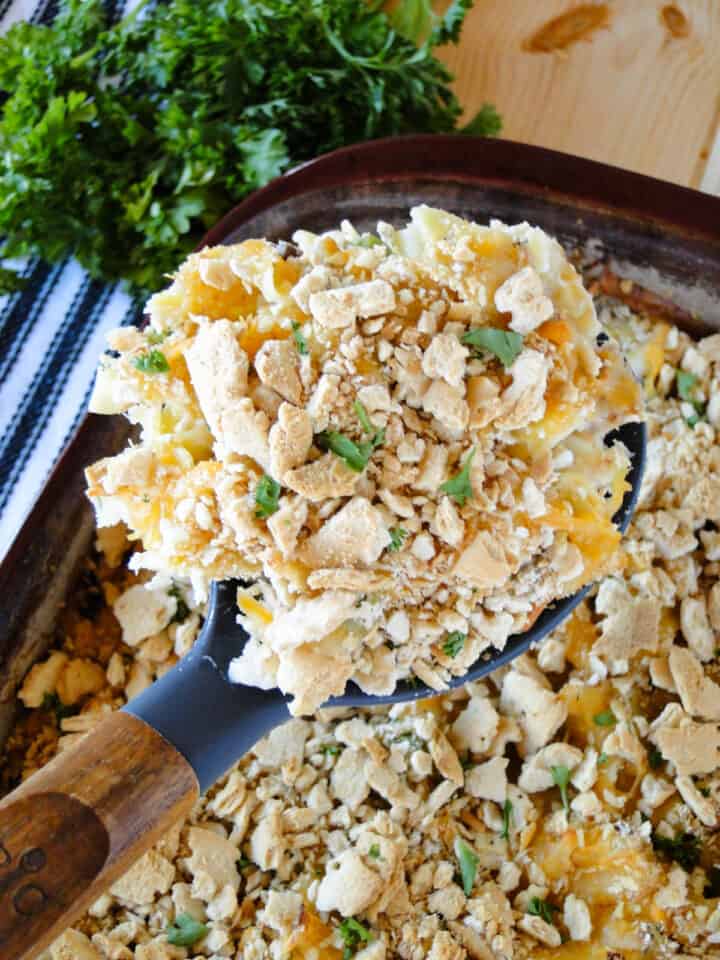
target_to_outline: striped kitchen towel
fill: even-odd
[[[5,554],[39,493],[48,474],[85,411],[99,355],[103,352],[105,333],[112,327],[135,321],[139,307],[118,287],[91,280],[74,261],[52,266],[34,260],[24,265],[25,288],[0,300],[0,558]],[[4,30],[21,18],[48,23],[56,13],[54,0],[0,0],[0,29]],[[121,16],[123,4],[117,3],[111,9]]]

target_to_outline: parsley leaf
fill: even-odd
[[[459,133],[466,135],[483,136],[496,136],[502,131],[502,120],[498,112],[492,104],[484,103],[471,121],[459,130]]]
[[[691,404],[694,407],[696,412],[687,417],[686,422],[692,429],[700,421],[705,412],[705,404],[695,398],[695,394],[698,383],[697,376],[687,371],[681,370],[676,370],[676,382],[677,392],[680,399]]]
[[[462,507],[466,500],[472,498],[473,493],[470,478],[470,471],[473,459],[477,449],[473,447],[466,459],[459,472],[453,477],[441,484],[439,490],[451,497]]]
[[[133,359],[132,363],[135,368],[141,372],[145,373],[154,374],[165,373],[169,371],[170,367],[166,357],[161,350],[153,349],[148,352],[141,354]]]
[[[408,534],[407,530],[401,527],[394,527],[389,529],[389,533],[391,538],[391,541],[387,549],[392,552],[396,552],[400,550]]]
[[[570,777],[570,772],[567,766],[561,765],[556,766],[552,766],[550,771],[554,784],[559,787],[562,802],[565,812],[569,812],[568,788]]]
[[[443,651],[446,656],[454,658],[460,653],[463,648],[468,635],[460,631],[454,631],[449,633],[442,646]]]
[[[552,925],[554,922],[553,917],[553,913],[559,909],[548,901],[537,896],[533,896],[529,901],[527,911],[529,914],[541,917],[545,922]]]
[[[374,448],[380,446],[385,442],[385,432],[384,428],[378,428],[374,426],[370,420],[366,409],[360,401],[356,400],[353,405],[364,432],[370,436],[370,441]]]
[[[509,831],[513,808],[512,802],[507,798],[503,806],[503,828],[499,838],[503,839],[509,839]]]
[[[461,837],[456,836],[454,843],[454,851],[459,864],[463,887],[466,896],[470,896],[476,877],[479,860],[478,856],[468,844]]]
[[[372,234],[365,234],[356,241],[356,245],[368,249],[383,243],[380,238]]]
[[[497,357],[506,368],[510,366],[522,350],[523,338],[520,334],[499,328],[489,327],[472,328],[461,337],[461,343],[474,347],[477,351],[488,352]]]
[[[394,28],[405,38],[417,44],[428,36],[436,19],[430,0],[403,0],[393,12],[392,21]]]
[[[373,859],[377,859],[381,858],[381,852],[379,844],[372,844],[368,851],[368,856]]]
[[[654,831],[651,836],[653,848],[671,860],[676,862],[689,873],[699,864],[701,850],[699,837],[687,831],[679,833],[673,838],[662,835]]]
[[[326,431],[316,435],[316,443],[323,449],[332,451],[335,455],[344,460],[347,466],[354,471],[360,473],[365,469],[373,451],[371,443],[357,444],[343,434],[336,431]]]
[[[201,4],[188,0],[143,4],[142,18],[135,11],[111,27],[103,0],[60,0],[53,24],[18,22],[0,38],[0,138],[4,152],[0,176],[2,257],[39,256],[56,263],[73,254],[96,279],[124,280],[135,289],[156,289],[198,243],[212,222],[251,191],[292,166],[337,147],[363,140],[414,132],[443,133],[455,130],[462,111],[450,85],[453,76],[434,54],[435,46],[457,39],[471,0],[453,0],[443,17],[427,16],[430,0],[403,0],[403,13],[388,15],[379,3],[354,0],[316,0],[305,4],[284,0],[209,0]],[[0,267],[0,284],[18,283],[12,271]],[[410,38],[423,37],[419,48]]]
[[[326,755],[336,756],[341,753],[342,747],[338,744],[321,744],[318,751]]]
[[[657,769],[664,763],[664,759],[660,751],[656,748],[648,748],[648,763],[651,769]]]
[[[159,332],[149,327],[144,331],[146,340],[152,345],[157,345],[164,341],[168,334],[168,332]]]
[[[299,354],[303,355],[307,355],[309,351],[305,338],[301,330],[301,324],[295,321],[292,324],[292,334],[298,350]]]
[[[611,709],[607,709],[598,713],[593,716],[593,720],[596,725],[603,727],[607,727],[615,725],[618,722],[616,717]]]
[[[260,478],[255,489],[255,500],[257,507],[255,511],[255,516],[260,519],[269,517],[279,510],[279,499],[281,491],[281,485],[269,475],[265,474]]]
[[[191,946],[207,935],[209,928],[203,923],[198,922],[189,913],[182,913],[176,917],[174,924],[167,929],[167,940],[171,945],[178,946]]]
[[[350,917],[343,920],[337,928],[344,943],[343,960],[350,960],[359,947],[361,943],[368,943],[372,941],[372,934],[368,929],[353,917]]]
[[[173,585],[168,591],[168,595],[176,599],[176,610],[170,622],[179,624],[184,622],[190,615],[191,611],[177,583]]]
[[[678,395],[681,399],[691,403],[695,403],[693,396],[698,380],[696,375],[680,369],[676,373],[676,383]]]
[[[602,766],[606,765],[609,759],[608,754],[602,751],[597,758],[597,766]]]

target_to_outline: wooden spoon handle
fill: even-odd
[[[143,721],[126,712],[116,712],[103,721],[87,737],[58,756],[0,802],[0,960],[31,960],[68,926],[176,822],[187,814],[198,796],[198,783],[192,767],[174,747]]]

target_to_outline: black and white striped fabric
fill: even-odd
[[[98,359],[105,346],[105,333],[112,328],[135,320],[139,309],[118,286],[109,286],[93,280],[73,261],[53,266],[34,260],[22,266],[27,283],[21,291],[0,299],[0,558],[5,554],[41,489],[51,469],[85,411]],[[55,0],[0,0],[0,31],[21,19],[50,22],[58,9]],[[111,4],[113,15],[123,15],[122,3]]]

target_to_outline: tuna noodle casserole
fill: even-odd
[[[527,627],[544,606],[604,573],[620,539],[611,519],[626,489],[627,450],[602,442],[609,430],[638,414],[639,388],[614,343],[601,334],[592,299],[556,241],[528,224],[479,226],[442,211],[420,206],[400,232],[381,222],[377,235],[358,234],[349,223],[321,235],[298,231],[289,246],[254,240],[193,254],[180,268],[171,286],[148,302],[149,326],[143,331],[120,329],[109,336],[117,357],[103,360],[90,408],[98,413],[124,413],[142,426],[138,444],[88,469],[89,490],[101,525],[122,521],[143,544],[137,566],[190,579],[200,597],[212,578],[252,577],[255,585],[239,594],[239,611],[251,639],[231,667],[231,679],[293,693],[292,713],[308,714],[353,679],[367,693],[391,693],[399,679],[413,675],[440,691],[485,651]]]
[[[639,510],[595,595],[538,648],[485,680],[431,700],[361,711],[323,709],[314,718],[294,718],[258,744],[197,804],[196,808],[51,947],[44,960],[520,960],[720,960],[720,335],[695,342],[657,314],[637,315],[642,303],[630,285],[602,285],[632,302],[634,309],[600,295],[596,301],[600,321],[617,337],[643,383],[649,432],[648,463]],[[201,618],[188,583],[154,577],[151,588],[127,569],[123,531],[105,527],[97,533],[101,552],[90,559],[77,595],[64,611],[53,651],[30,671],[19,695],[24,705],[0,763],[0,787],[8,790],[173,666],[193,643]]]

